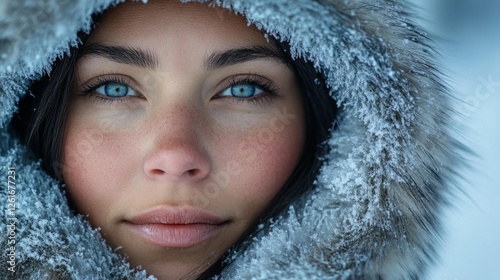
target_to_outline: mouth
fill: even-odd
[[[132,217],[124,221],[128,228],[141,239],[153,245],[165,248],[190,248],[207,242],[221,232],[225,225],[231,222],[203,210],[192,208],[161,208],[142,213]]]

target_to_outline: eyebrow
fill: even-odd
[[[82,57],[86,55],[95,55],[104,57],[116,62],[120,63],[129,64],[137,66],[154,70],[158,67],[159,63],[157,57],[151,52],[135,48],[130,47],[126,47],[111,45],[106,45],[93,43],[83,47],[82,51],[79,53],[79,57]]]
[[[269,58],[276,59],[286,64],[290,63],[289,62],[286,56],[282,52],[277,49],[264,47],[260,46],[252,46],[250,47],[246,47],[235,49],[231,49],[226,51],[216,52],[212,54],[205,59],[204,65],[207,70],[221,68],[257,59],[264,58]]]
[[[158,68],[159,62],[155,54],[147,51],[131,47],[127,47],[112,45],[107,45],[92,43],[85,46],[79,54],[78,58],[88,55],[95,55],[103,57],[119,63],[129,64],[154,70]],[[278,60],[286,64],[290,63],[285,54],[277,49],[260,46],[245,47],[223,51],[213,53],[204,60],[204,67],[208,70],[216,69],[226,67],[240,63],[263,58],[270,58]]]

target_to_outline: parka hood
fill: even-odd
[[[265,34],[290,43],[292,57],[310,60],[323,75],[332,96],[339,106],[336,124],[328,141],[330,152],[325,158],[313,190],[302,197],[267,230],[256,237],[245,251],[232,254],[232,261],[222,273],[221,279],[417,279],[425,276],[426,268],[435,260],[440,230],[440,213],[455,190],[456,163],[460,161],[459,145],[451,135],[453,112],[451,108],[452,99],[433,59],[435,53],[425,32],[415,24],[410,5],[406,1],[378,0],[340,0],[292,1],[288,0],[222,1],[205,1],[211,5],[224,7],[242,15]],[[72,214],[65,195],[57,182],[42,171],[40,164],[13,135],[9,126],[20,98],[28,94],[30,83],[49,71],[53,62],[68,53],[70,48],[80,44],[76,33],[90,31],[92,15],[121,2],[108,0],[90,1],[22,1],[0,2],[0,127],[2,138],[0,145],[0,166],[15,167],[16,177],[15,203],[15,236],[16,270],[14,274],[4,269],[0,274],[2,279],[14,276],[24,278],[52,277],[100,279],[115,278],[146,279],[146,272],[134,270],[106,245],[105,241],[79,216]],[[8,248],[8,234],[0,237],[4,248]],[[11,213],[4,211],[4,223],[10,223]],[[5,252],[1,258],[4,266],[9,259]],[[7,185],[2,183],[2,193],[7,193]]]

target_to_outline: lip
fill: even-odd
[[[162,207],[162,208],[150,210],[139,214],[125,220],[126,225],[137,235],[143,240],[156,246],[167,248],[188,248],[196,246],[206,242],[218,234],[228,221],[204,210],[195,208],[168,208]]]

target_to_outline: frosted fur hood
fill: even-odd
[[[339,106],[337,125],[328,143],[332,149],[324,162],[313,192],[306,195],[288,210],[284,218],[278,219],[270,229],[255,239],[247,250],[234,255],[234,260],[223,272],[222,279],[412,279],[424,277],[426,269],[435,259],[440,229],[439,216],[455,188],[452,183],[455,176],[458,145],[449,132],[453,113],[450,108],[451,99],[436,69],[429,41],[424,32],[414,24],[408,2],[388,0],[251,0],[217,1],[212,2],[241,14],[267,34],[290,42],[292,57],[302,57],[314,62],[324,75],[333,97]],[[25,147],[9,133],[9,124],[20,98],[26,94],[29,84],[50,69],[52,62],[78,43],[77,31],[90,29],[91,15],[119,2],[111,0],[79,1],[62,0],[38,1],[0,1],[0,165],[2,169],[2,209],[7,209],[7,167],[15,167],[15,212],[4,211],[3,223],[11,224],[15,216],[15,238],[16,274],[7,271],[9,232],[3,224],[0,279],[11,277],[51,279],[55,277],[79,279],[144,279],[147,273],[133,269],[109,248],[101,237],[80,217],[72,215],[64,194],[56,181],[43,172],[38,161],[29,157]]]

